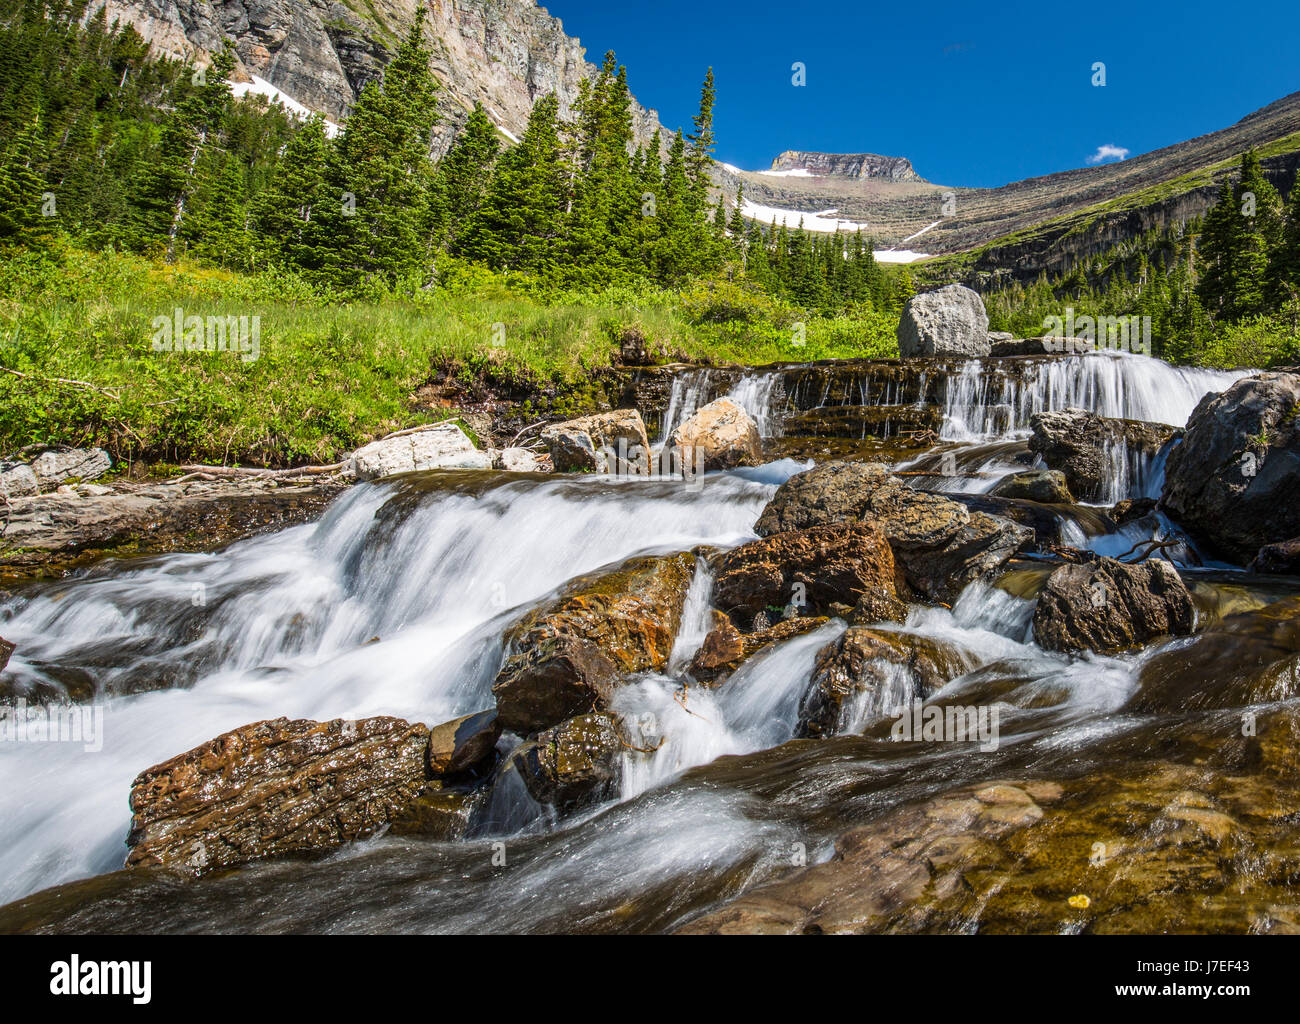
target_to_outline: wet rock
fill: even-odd
[[[990,492],[993,496],[1021,499],[1050,504],[1074,504],[1075,500],[1069,489],[1064,472],[1055,470],[1032,470],[1024,472],[1011,474],[999,481]]]
[[[1116,525],[1122,525],[1139,520],[1148,515],[1157,507],[1157,499],[1149,498],[1124,499],[1116,503],[1111,510],[1110,515]]]
[[[913,634],[851,626],[843,635],[818,653],[808,690],[801,701],[797,736],[821,739],[895,714],[916,699],[924,699],[944,684],[977,666],[976,658],[944,642]]]
[[[680,624],[682,610],[694,570],[694,555],[681,554],[670,557],[637,558],[610,572],[590,575],[574,581],[560,598],[529,613],[506,636],[506,660],[493,686],[501,727],[521,735],[530,735],[576,715],[603,708],[620,676],[630,673],[662,668],[666,663]]]
[[[1139,677],[1139,690],[1130,706],[1141,712],[1179,712],[1205,709],[1238,708],[1290,700],[1300,694],[1300,597],[1290,597],[1250,612],[1229,616],[1184,643],[1156,653],[1143,663]]]
[[[508,472],[544,472],[545,468],[539,456],[527,448],[510,447],[500,451],[494,461],[495,467]]]
[[[651,449],[640,413],[632,408],[591,415],[549,426],[543,429],[540,437],[548,446],[555,472],[576,472],[635,474],[647,475],[650,470]]]
[[[326,849],[367,836],[397,817],[425,786],[428,728],[396,718],[378,717],[353,722],[276,719],[243,726],[139,774],[130,793],[133,816],[127,867],[162,866],[183,869],[197,874],[256,859]]]
[[[455,842],[465,838],[478,815],[486,806],[491,787],[482,780],[455,782],[436,779],[428,782],[415,798],[394,818],[389,829],[389,834],[403,836],[418,836],[442,842]]]
[[[1300,537],[1263,546],[1261,547],[1249,567],[1250,571],[1261,574],[1292,575],[1300,575]]]
[[[461,717],[434,727],[430,731],[428,751],[428,764],[430,772],[436,776],[456,775],[472,770],[491,760],[495,753],[495,747],[502,731],[495,708]]]
[[[490,453],[478,450],[457,424],[445,421],[425,430],[373,442],[355,451],[347,461],[349,472],[359,480],[370,481],[405,473],[438,469],[492,469],[492,457]]]
[[[866,591],[845,617],[850,625],[867,625],[889,621],[900,623],[906,622],[909,610],[908,606],[894,595],[882,589],[874,589]]]
[[[1264,546],[1300,536],[1300,433],[1295,420],[1300,401],[1300,375],[1292,373],[1264,373],[1238,381],[1221,394],[1206,394],[1190,417],[1183,442],[1169,454],[1161,505],[1182,527],[1235,562],[1245,564]]]
[[[974,357],[988,356],[990,352],[987,314],[979,294],[965,286],[954,284],[913,296],[904,308],[897,331],[900,354],[905,358],[951,355]]]
[[[1177,428],[1166,425],[1102,417],[1083,409],[1068,409],[1059,411],[1037,413],[1031,419],[1032,434],[1028,443],[1030,450],[1041,457],[1050,468],[1063,472],[1070,491],[1081,501],[1098,501],[1112,469],[1112,457],[1109,453],[1118,446],[1125,446],[1132,455],[1153,456],[1178,433]]]
[[[782,642],[815,630],[829,621],[827,617],[795,617],[781,620],[756,632],[741,633],[727,616],[717,610],[713,614],[713,627],[706,636],[690,667],[690,673],[697,681],[718,685],[753,655],[774,643]]]
[[[970,512],[963,523],[954,515],[951,519],[959,524],[947,529],[927,532],[919,539],[911,539],[905,535],[895,538],[886,523],[887,534],[908,584],[933,601],[950,605],[968,584],[976,580],[990,578],[1033,539],[1033,531],[1008,519],[979,512]],[[937,515],[936,522],[941,522],[950,515],[947,509]]]
[[[15,645],[0,636],[0,671],[3,671],[7,665],[10,657],[15,649]]]
[[[1195,626],[1195,609],[1191,595],[1175,568],[1170,563],[1157,559],[1134,565],[1096,556],[1085,563],[1063,565],[1054,570],[1040,593],[1033,620],[1035,638],[1043,648],[1056,651],[1091,650],[1110,654],[1136,647],[1159,637],[1188,635]]]
[[[593,713],[574,717],[540,733],[534,740],[524,744],[511,755],[512,762],[534,799],[567,811],[586,803],[596,802],[610,794],[618,778],[620,757],[626,747],[621,739],[617,722],[609,714]]]
[[[838,524],[771,535],[748,543],[728,553],[718,562],[713,603],[729,615],[743,629],[751,629],[755,615],[770,610],[778,613],[789,605],[818,615],[837,602],[853,604],[867,589],[894,592],[895,565],[891,548],[879,530],[866,524]]]
[[[942,424],[942,413],[938,406],[909,404],[904,405],[829,405],[784,417],[781,431],[785,437],[832,437],[861,439],[867,437],[892,437],[903,433],[922,431],[938,431]]]
[[[1002,517],[971,510],[947,496],[913,490],[881,464],[831,462],[796,475],[781,485],[754,528],[763,537],[782,529],[798,529],[821,524],[859,521],[880,527],[908,584],[933,601],[948,603],[971,581],[991,575],[1034,538],[1033,531]]]
[[[811,469],[793,476],[780,486],[773,498],[764,509],[755,526],[755,531],[759,536],[832,524],[861,521],[869,511],[871,496],[893,478],[888,467],[879,463],[835,461],[818,464]]]
[[[729,398],[721,398],[704,406],[677,427],[667,440],[667,446],[677,452],[682,465],[692,466],[701,465],[706,470],[724,470],[742,466],[752,466],[762,462],[761,441],[756,423],[742,407]]]
[[[316,519],[347,484],[339,479],[324,479],[308,485],[293,485],[261,480],[240,480],[175,484],[120,484],[112,494],[97,496],[49,494],[11,500],[7,527],[0,541],[0,577],[56,576],[104,557],[211,550],[258,533]]]

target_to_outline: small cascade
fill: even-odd
[[[1034,413],[1080,407],[1104,417],[1131,419],[1182,427],[1203,395],[1224,390],[1250,371],[1221,371],[1176,367],[1147,356],[1105,352],[1017,363],[1019,374],[995,361],[970,360],[955,375],[948,378],[944,396],[942,437],[953,440],[972,440],[1028,431]]]
[[[666,439],[679,426],[706,405],[722,397],[729,398],[744,409],[756,422],[761,437],[780,437],[781,423],[780,398],[782,394],[783,375],[779,372],[745,374],[726,391],[720,389],[726,386],[727,376],[709,369],[685,371],[674,378],[668,404],[661,417],[659,438]]]

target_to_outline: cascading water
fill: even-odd
[[[780,415],[773,403],[782,381],[782,375],[777,372],[745,374],[725,393],[717,394],[710,384],[715,377],[714,371],[705,369],[685,372],[674,377],[669,401],[660,420],[660,437],[666,439],[676,427],[699,411],[701,407],[720,397],[727,397],[739,405],[754,419],[761,437],[774,437],[780,434]]]
[[[1083,407],[1104,417],[1140,420],[1182,427],[1203,395],[1221,391],[1252,371],[1222,371],[1177,367],[1147,356],[1114,352],[1100,352],[1036,361],[1027,367],[1022,377],[1012,373],[992,374],[983,360],[970,360],[947,382],[944,396],[942,438],[969,441],[1028,431],[1033,413]]]

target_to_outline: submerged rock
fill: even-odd
[[[1204,759],[1193,765],[1152,759],[1146,751],[1113,757],[1108,765],[1046,779],[1012,775],[943,787],[938,793],[888,808],[866,824],[839,835],[831,860],[802,869],[749,891],[678,929],[683,933],[861,934],[902,933],[1059,934],[1063,932],[1146,934],[1179,933],[1300,933],[1300,916],[1291,886],[1300,865],[1292,818],[1300,793],[1295,770],[1300,724],[1293,709],[1260,715],[1258,737],[1242,737],[1231,730],[1207,737]],[[1152,747],[1150,735],[1139,746]]]
[[[130,800],[133,816],[126,866],[163,866],[199,873],[266,857],[326,849],[370,835],[399,815],[425,786],[428,727],[395,718],[377,717],[353,722],[276,719],[242,726],[142,773],[134,781]]]
[[[548,446],[555,472],[617,473],[646,475],[650,472],[651,450],[643,420],[639,412],[634,409],[625,409],[582,417],[549,426],[542,430],[541,438]]]
[[[686,553],[673,556],[638,558],[611,572],[590,575],[574,581],[560,598],[529,613],[506,634],[506,660],[493,686],[502,727],[523,736],[535,733],[571,717],[604,707],[619,677],[629,673],[663,668],[671,652],[694,569],[695,556]]]
[[[1027,500],[1051,504],[1073,504],[1075,500],[1069,489],[1064,472],[1056,470],[1031,470],[1023,472],[1011,474],[999,481],[989,493],[993,496]]]
[[[1164,509],[1194,536],[1240,564],[1248,563],[1262,547],[1300,536],[1300,428],[1295,421],[1300,404],[1300,374],[1278,372],[1261,374],[1240,380],[1220,394],[1207,394],[1191,414],[1182,443],[1169,454],[1161,502]]]
[[[490,453],[478,450],[456,423],[444,422],[425,430],[373,442],[355,451],[347,461],[348,469],[358,480],[371,481],[405,473],[438,469],[491,469],[494,462]]]
[[[841,637],[818,652],[810,683],[801,703],[797,736],[819,738],[836,735],[851,725],[850,716],[864,723],[891,716],[915,699],[924,699],[949,681],[977,666],[977,659],[947,643],[909,633],[850,626]]]
[[[788,640],[815,630],[830,620],[826,617],[795,617],[781,620],[757,632],[741,633],[727,615],[714,610],[712,628],[703,641],[690,666],[690,675],[698,681],[718,685],[748,659],[770,645]]]
[[[977,357],[989,356],[991,350],[987,315],[983,302],[978,293],[962,285],[953,284],[913,296],[904,308],[897,331],[900,354],[904,358],[950,355]]]
[[[1050,575],[1039,596],[1032,621],[1037,642],[1047,650],[1062,651],[1089,650],[1111,654],[1136,647],[1159,637],[1188,635],[1195,626],[1195,609],[1190,592],[1171,563],[1158,559],[1135,565],[1095,556],[1084,563],[1061,565]]]
[[[1028,443],[1030,450],[1041,457],[1050,468],[1063,473],[1070,492],[1083,501],[1099,501],[1112,469],[1110,451],[1121,445],[1130,453],[1153,457],[1179,431],[1168,425],[1102,417],[1081,408],[1057,411],[1036,413],[1031,419],[1032,434]]]
[[[667,447],[677,452],[683,466],[702,464],[703,470],[723,470],[760,464],[762,460],[761,441],[756,423],[743,408],[729,398],[721,398],[704,406],[677,427],[668,438]]]
[[[1134,710],[1151,713],[1246,707],[1290,700],[1300,695],[1300,597],[1290,597],[1249,612],[1231,615],[1187,642],[1157,653],[1143,663],[1140,671],[1138,692],[1131,705]]]
[[[825,614],[834,603],[854,604],[867,589],[894,593],[895,566],[891,548],[878,528],[863,524],[837,524],[775,534],[745,544],[724,555],[717,563],[714,602],[743,629],[750,629],[757,614],[770,610],[780,614],[787,606],[814,614]]]
[[[618,778],[621,755],[626,746],[621,739],[616,719],[605,713],[593,713],[574,717],[540,733],[534,740],[521,745],[510,757],[534,800],[568,811],[585,803],[596,802],[610,794]]]

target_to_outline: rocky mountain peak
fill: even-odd
[[[806,171],[812,175],[842,177],[859,179],[874,178],[896,181],[924,182],[907,159],[868,153],[850,154],[833,154],[803,151],[785,151],[775,158],[771,167],[771,171]]]
[[[365,4],[325,0],[95,0],[87,14],[106,8],[108,19],[134,25],[157,53],[202,61],[228,38],[234,41],[239,59],[236,78],[260,77],[304,105],[336,121],[344,118],[366,83],[379,76],[414,19],[420,0],[370,0]],[[435,155],[444,152],[475,102],[481,102],[507,137],[521,137],[535,99],[553,91],[558,97],[561,116],[569,116],[581,79],[597,73],[579,40],[566,34],[561,22],[531,0],[429,0],[428,35],[433,51],[432,68],[441,85]],[[633,102],[633,126],[639,140],[647,143],[659,125],[657,114]]]

